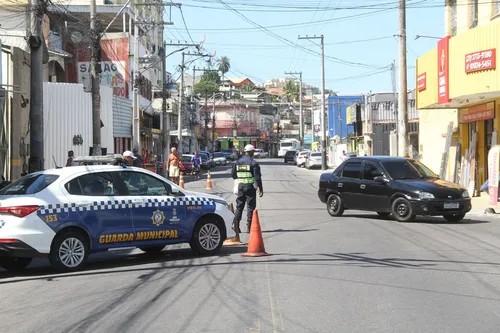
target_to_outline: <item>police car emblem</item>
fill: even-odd
[[[178,223],[180,220],[177,215],[177,212],[175,208],[174,208],[172,212],[172,217],[170,218],[170,222],[173,223]]]
[[[164,223],[165,217],[162,211],[158,210],[154,212],[153,213],[152,218],[153,224],[159,226]]]

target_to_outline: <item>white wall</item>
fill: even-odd
[[[426,110],[421,109],[420,112],[419,145],[419,152],[421,157],[421,161],[433,171],[438,174],[440,170],[442,155],[445,148],[446,135],[448,126],[451,121],[453,121],[455,129],[458,126],[457,109],[448,109]]]
[[[89,148],[93,146],[92,135],[92,105],[90,93],[84,93],[82,84],[55,83],[43,82],[44,104],[44,142],[45,168],[54,168],[56,162],[58,166],[64,166],[67,158],[67,152],[72,149],[76,156],[89,155]],[[107,148],[108,154],[114,153],[112,100],[113,96],[112,88],[108,87],[101,87],[101,120],[105,126],[101,130],[101,144],[103,148]],[[81,134],[83,141],[83,145],[73,145],[73,137]]]

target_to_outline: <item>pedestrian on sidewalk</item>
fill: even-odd
[[[233,226],[233,230],[238,230],[238,233],[241,233],[240,224],[245,203],[247,204],[247,227],[249,233],[251,227],[253,212],[256,208],[257,194],[257,189],[261,198],[263,195],[263,190],[260,166],[253,158],[255,150],[254,146],[248,144],[244,149],[246,155],[237,160],[232,169],[232,178],[236,181],[238,181],[238,192],[236,202],[236,211]]]

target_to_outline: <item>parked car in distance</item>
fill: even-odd
[[[268,157],[268,153],[263,151],[262,149],[255,149],[254,156],[256,158],[266,158]]]
[[[221,152],[223,153],[227,160],[232,161],[237,160],[237,154],[231,149],[223,149]]]
[[[309,151],[305,150],[304,151],[300,151],[298,155],[297,154],[296,163],[297,167],[301,167],[305,165],[306,157],[308,155]]]
[[[321,167],[322,165],[322,153],[320,152],[309,152],[307,156],[306,155],[305,167],[306,169],[310,169],[316,167]]]
[[[345,210],[353,209],[377,212],[381,217],[386,217],[392,214],[397,221],[404,222],[414,220],[417,215],[436,216],[442,216],[450,222],[457,222],[463,219],[471,209],[471,199],[467,190],[459,185],[441,179],[422,163],[413,159],[387,156],[372,156],[368,157],[354,157],[345,161],[336,169],[332,172],[326,172],[321,175],[318,193],[319,199],[326,204],[328,213],[333,216],[341,216]]]
[[[216,165],[227,165],[227,160],[223,153],[219,152],[215,152],[213,155],[213,159]]]
[[[294,157],[297,151],[295,150],[289,150],[285,153],[284,158],[284,163],[292,162],[296,161],[294,159]]]
[[[204,169],[208,170],[209,169],[212,167],[209,159],[208,155],[207,155],[203,153],[199,152],[198,154],[201,158],[202,159],[201,168]]]
[[[215,167],[215,163],[213,159],[213,154],[209,152],[205,151],[199,151],[199,154],[205,154],[207,156],[208,162],[210,168]]]
[[[179,165],[179,170],[184,174],[191,174],[193,170],[193,168],[192,157],[195,155],[183,154],[181,157],[181,159]]]

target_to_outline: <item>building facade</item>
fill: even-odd
[[[491,146],[498,144],[497,135],[500,128],[499,104],[500,100],[500,77],[497,67],[497,55],[500,44],[500,10],[498,2],[479,3],[478,1],[458,1],[447,1],[445,13],[445,36],[437,42],[436,47],[418,59],[416,68],[417,84],[417,108],[422,109],[429,109],[436,113],[451,109],[457,109],[457,120],[454,124],[458,156],[451,161],[457,165],[455,174],[449,177],[475,191],[488,177],[487,155]],[[440,133],[445,133],[448,123],[442,122]]]

